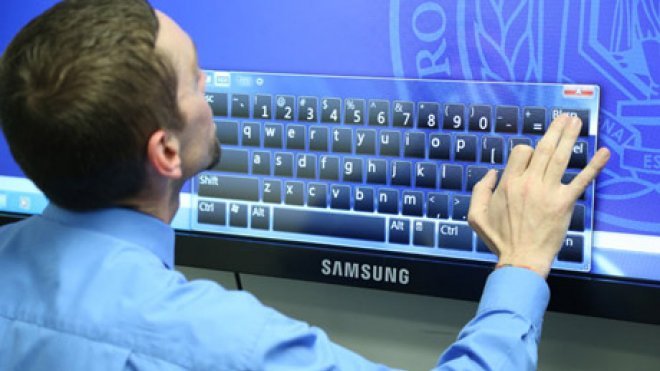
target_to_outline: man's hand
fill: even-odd
[[[514,146],[497,188],[493,191],[497,182],[496,170],[490,170],[474,188],[468,218],[469,224],[494,253],[499,257],[499,264],[508,264],[530,268],[546,279],[552,263],[561,246],[569,225],[575,202],[604,167],[610,156],[610,151],[603,147],[596,153],[588,165],[567,185],[561,183],[582,124],[579,118],[562,115],[552,122],[543,138],[539,142],[535,150],[528,146],[522,145]]]

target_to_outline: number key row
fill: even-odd
[[[227,93],[207,93],[206,98],[213,110],[214,116],[229,116],[228,98],[230,98],[231,117],[304,122],[343,123],[349,125],[362,125],[367,124],[371,126],[417,127],[423,129],[439,129],[462,131],[516,133],[520,132],[522,122],[522,134],[544,134],[548,121],[564,111],[580,118],[588,123],[582,127],[588,127],[589,110],[554,108],[549,112],[543,107],[525,107],[521,110],[516,106],[499,105],[495,106],[479,104],[472,105],[456,104],[442,104],[435,102],[427,102],[393,101],[391,105],[389,100],[369,100],[353,98],[321,98],[306,96],[296,97],[289,95],[276,95],[274,103],[271,95],[256,95],[252,97],[246,94],[233,94],[229,97]]]

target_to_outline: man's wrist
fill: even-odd
[[[533,264],[528,264],[520,262],[506,261],[501,260],[495,265],[494,269],[496,270],[501,268],[510,267],[522,268],[525,269],[530,270],[540,275],[543,279],[547,279],[550,269],[550,267],[542,264],[541,265]]]

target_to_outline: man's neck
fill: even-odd
[[[166,205],[161,204],[157,203],[145,203],[139,206],[136,206],[135,209],[139,211],[153,216],[167,224],[171,223],[172,220],[177,211],[179,206],[178,197],[175,203],[170,202]]]
[[[160,190],[146,189],[137,196],[120,203],[121,206],[129,207],[140,212],[153,216],[167,224],[170,224],[179,208],[179,195],[182,185],[169,184],[169,187],[164,187]]]

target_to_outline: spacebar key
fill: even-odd
[[[314,235],[320,235],[332,237],[350,238],[385,242],[385,217],[340,214],[316,211],[282,208],[274,208],[273,229],[277,231],[299,233]]]

